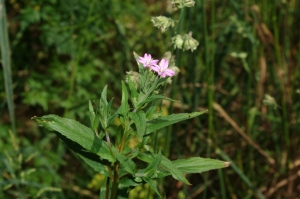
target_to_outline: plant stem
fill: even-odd
[[[119,182],[118,172],[119,164],[118,162],[115,162],[114,173],[113,182],[112,186],[111,199],[117,199],[117,195]]]
[[[12,130],[15,134],[16,133],[15,120],[14,105],[13,100],[13,88],[12,84],[11,65],[10,53],[11,53],[9,46],[9,42],[7,26],[6,10],[5,7],[4,0],[0,0],[0,36],[1,56],[2,60],[1,60],[3,67],[4,73],[3,71],[4,77],[5,89],[8,107],[11,125]]]

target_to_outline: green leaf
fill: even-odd
[[[56,115],[45,115],[47,116],[39,117],[33,117],[32,119],[36,120],[39,124],[45,127],[49,130],[58,132],[66,137],[71,140],[77,143],[89,151],[98,155],[102,158],[108,160],[111,162],[117,161],[116,160],[111,154],[107,143],[98,138],[93,131],[89,128],[72,119],[62,118]]]
[[[162,155],[160,150],[159,152],[155,158],[155,160],[149,164],[147,168],[144,171],[146,177],[152,177],[152,174],[155,173],[155,172],[157,169],[162,159]]]
[[[134,84],[129,76],[129,74],[127,78],[128,80],[128,84],[131,94],[131,100],[134,107],[135,108],[137,104],[138,97],[138,93],[136,88]]]
[[[97,172],[101,174],[105,174],[104,175],[109,177],[109,172],[106,166],[97,161],[95,161],[91,159],[85,157],[81,155],[78,156],[81,158],[90,166]]]
[[[106,129],[107,127],[107,116],[108,118],[107,111],[108,106],[107,97],[107,84],[102,91],[100,100],[99,104],[100,108],[99,112],[100,114],[100,121],[103,129]]]
[[[109,176],[109,173],[107,168],[108,167],[104,166],[110,163],[106,160],[101,160],[99,156],[86,150],[82,146],[75,142],[69,139],[63,135],[57,132],[54,132],[68,147],[70,149],[76,153],[81,158],[90,166],[96,171],[107,176]]]
[[[89,113],[91,125],[92,129],[97,133],[98,133],[99,119],[99,115],[97,115],[95,114],[93,106],[91,101],[89,101]]]
[[[127,172],[128,172],[134,176],[134,174],[136,170],[136,166],[134,162],[129,158],[126,156],[122,154],[117,150],[113,147],[112,150],[116,157],[119,162],[120,162],[121,166],[123,166]]]
[[[173,162],[180,171],[186,174],[193,173],[199,173],[215,169],[219,169],[222,168],[227,167],[231,164],[229,162],[225,162],[218,160],[206,158],[197,157],[193,157],[191,158],[185,159],[181,159],[173,161]]]
[[[143,106],[149,97],[157,87],[158,86],[157,82],[158,84],[159,78],[157,77],[155,77],[153,81],[153,83],[149,84],[148,82],[145,82],[144,88],[143,86],[142,89],[147,89],[143,92],[145,93],[140,93],[138,100],[137,108],[139,108]],[[150,85],[150,88],[147,88],[149,85]],[[147,84],[147,87],[146,86]]]
[[[147,103],[154,101],[152,100],[163,99],[171,101],[176,101],[170,98],[168,98],[162,95],[154,95],[149,97],[148,97],[143,101],[138,104],[137,103],[137,107],[140,107]]]
[[[91,125],[93,128],[93,125],[96,115],[93,108],[91,101],[89,99],[89,116]]]
[[[107,126],[111,126],[110,125],[114,120],[117,116],[118,118],[119,110],[120,109],[116,110],[116,112],[108,118]]]
[[[142,140],[144,135],[146,131],[146,115],[144,111],[142,110],[137,111],[139,112],[134,112],[130,113],[130,118],[132,119],[136,126],[137,130],[137,135],[140,141]]]
[[[150,178],[146,177],[142,177],[143,180],[149,184],[151,188],[155,191],[158,196],[161,197],[161,196],[158,190],[155,182]]]
[[[205,111],[189,113],[184,113],[168,115],[169,116],[163,116],[157,119],[152,120],[147,122],[147,127],[146,134],[149,134],[153,132],[175,123],[196,117],[203,114],[208,111],[205,110]]]
[[[168,171],[172,176],[174,178],[179,181],[183,182],[187,184],[190,184],[187,179],[186,179],[181,171],[177,168],[175,164],[167,158],[164,156],[163,155],[161,161],[159,165],[160,169],[165,170],[163,171]],[[141,153],[136,157],[141,160],[145,162],[151,163],[154,161],[155,161],[157,154],[151,154]]]
[[[124,82],[122,80],[122,99],[121,103],[120,112],[123,116],[127,115],[129,111],[128,98],[128,93],[127,88]]]
[[[133,52],[135,59],[138,65],[139,71],[139,73],[143,74],[142,73],[144,70],[144,66],[140,63],[138,61],[139,55],[137,53]]]
[[[134,187],[142,184],[138,183],[131,179],[127,178],[121,178],[120,183],[119,181],[119,186],[120,188],[125,187]]]

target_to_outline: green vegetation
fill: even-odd
[[[30,117],[51,114],[77,120],[89,126],[89,119],[87,101],[99,99],[104,86],[108,85],[108,98],[115,97],[111,108],[115,109],[122,101],[120,80],[125,79],[125,71],[138,70],[132,52],[136,51],[140,55],[150,53],[155,57],[161,57],[169,50],[175,57],[175,64],[180,70],[179,74],[173,78],[172,86],[166,85],[165,90],[166,96],[179,101],[174,102],[162,101],[161,108],[164,115],[175,113],[209,110],[206,115],[179,123],[158,132],[153,142],[161,152],[172,160],[198,156],[233,162],[230,167],[201,174],[193,174],[185,176],[192,185],[185,185],[170,178],[157,182],[159,189],[169,198],[294,198],[300,194],[299,179],[300,114],[300,55],[299,25],[300,19],[300,2],[295,0],[258,1],[254,0],[213,0],[209,1],[197,0],[195,6],[174,12],[168,1],[101,0],[73,0],[69,1],[47,0],[7,0],[4,5],[2,0],[0,4],[0,34],[1,55],[0,86],[0,171],[0,198],[99,198],[99,191],[103,178],[97,173],[89,169],[88,165],[64,145],[55,135],[40,127]],[[179,22],[176,26],[176,34],[187,34],[191,31],[193,38],[199,42],[197,49],[192,52],[172,48],[172,38],[176,35],[171,31],[161,32],[151,21],[151,17],[160,15],[170,17]],[[147,185],[134,189],[135,193],[129,194],[133,198],[156,198],[155,194]],[[114,121],[114,125],[117,133],[119,122]],[[3,17],[5,9],[7,21],[6,25]],[[11,69],[12,83],[8,78]],[[8,32],[8,40],[4,32]]]

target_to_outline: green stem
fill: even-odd
[[[213,105],[214,91],[212,88],[214,81],[214,69],[213,62],[208,72],[208,77],[207,81],[208,89],[208,108],[209,112],[208,125],[208,136],[211,140],[213,135],[214,130],[213,117]],[[205,1],[203,0],[201,1],[202,15],[203,32],[204,38],[204,60],[205,58],[204,62],[206,67],[209,67],[209,55],[208,36],[207,25],[206,18]],[[210,155],[211,149],[210,145],[207,145],[206,152],[206,156],[209,157]],[[204,180],[206,184],[208,181],[208,173],[207,172],[204,176]],[[205,189],[203,194],[203,198],[207,198],[207,189]]]
[[[288,150],[290,148],[290,144],[289,125],[289,121],[287,108],[287,97],[289,97],[285,95],[289,93],[285,91],[285,81],[284,77],[279,77],[279,82],[282,94],[282,99],[281,103],[283,114],[283,129],[285,140],[285,142]],[[274,13],[273,16],[273,24],[275,43],[275,51],[278,65],[278,69],[276,70],[282,69],[280,70],[286,71],[286,69],[282,63],[282,54],[280,49],[279,34],[279,28],[277,22],[278,24],[276,13]],[[276,71],[279,76],[278,71]]]
[[[112,186],[111,199],[117,199],[117,195],[119,182],[118,172],[119,164],[118,162],[115,163],[114,172],[113,182]]]
[[[109,187],[110,181],[108,177],[106,180],[106,188],[105,193],[106,191],[106,195],[105,199],[109,199],[109,193],[110,195],[109,191]]]
[[[4,0],[0,0],[0,36],[1,56],[2,60],[1,60],[3,67],[4,80],[6,96],[8,105],[9,114],[11,125],[12,130],[15,134],[16,133],[15,120],[15,116],[13,98],[13,91],[11,69],[11,60],[10,55],[11,53],[9,45],[9,40],[8,36],[7,23],[6,12],[5,7]]]

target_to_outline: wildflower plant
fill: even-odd
[[[178,122],[199,116],[207,111],[188,113],[182,113],[163,116],[157,108],[157,104],[161,99],[174,101],[159,93],[159,89],[163,86],[168,79],[175,75],[175,71],[168,68],[169,61],[165,59],[159,60],[152,59],[151,54],[145,54],[143,58],[134,53],[139,69],[139,74],[128,75],[126,83],[122,80],[122,99],[119,108],[114,112],[111,111],[113,99],[107,102],[107,86],[104,87],[99,101],[93,103],[89,101],[90,128],[74,120],[60,117],[56,115],[47,115],[40,117],[33,117],[34,120],[51,131],[54,131],[59,138],[92,168],[97,172],[105,176],[106,186],[102,188],[106,198],[116,199],[117,198],[127,198],[130,190],[139,185],[147,184],[160,196],[156,183],[156,179],[163,178],[170,175],[177,180],[189,185],[189,181],[186,179],[185,174],[194,173],[199,173],[213,169],[227,167],[230,163],[217,160],[209,159],[198,157],[193,157],[186,159],[170,160],[163,155],[161,151],[156,151],[149,145],[149,141],[151,134],[163,128]],[[116,118],[121,122],[120,139],[114,139],[111,134],[112,124]],[[133,137],[137,140],[137,144],[133,146],[128,144]]]

